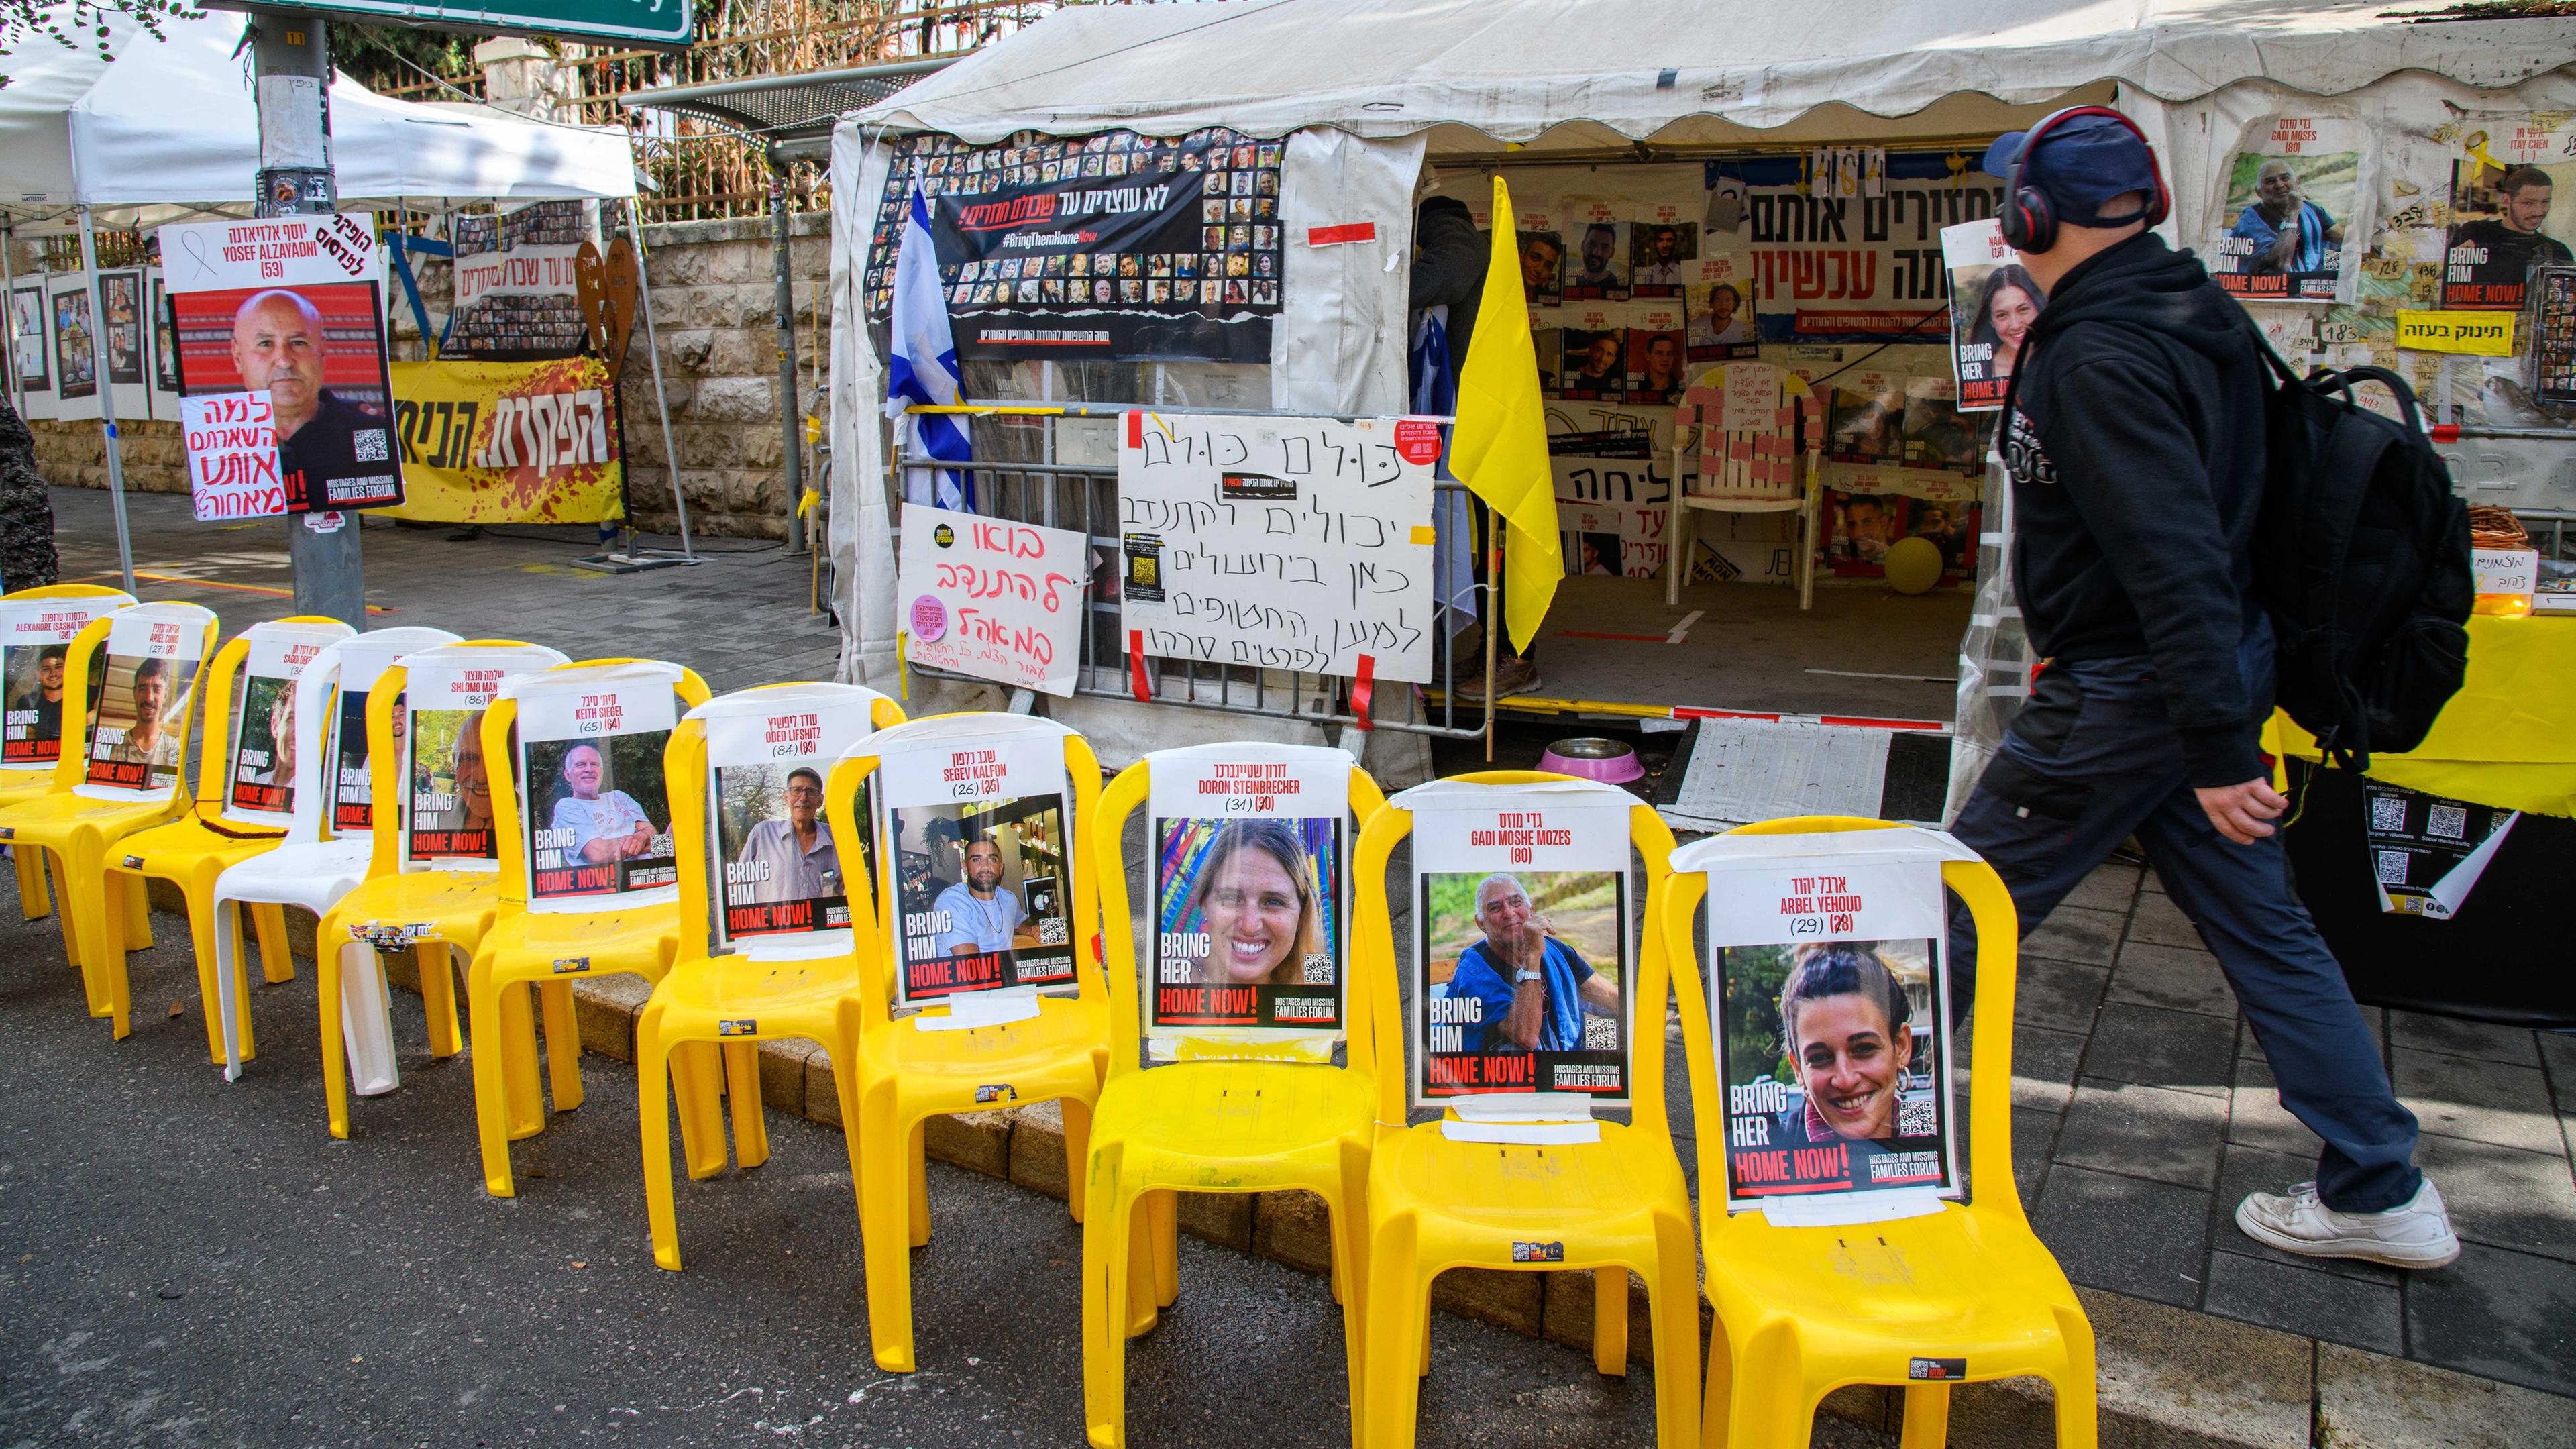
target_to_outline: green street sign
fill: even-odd
[[[621,41],[641,46],[685,48],[693,38],[691,0],[495,0],[482,4],[425,4],[388,0],[218,0],[211,8],[277,11],[373,22],[390,22],[474,34],[513,34]]]

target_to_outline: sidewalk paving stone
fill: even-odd
[[[2232,1085],[2232,1048],[2236,1032],[2234,1022],[2196,1013],[2115,1002],[2102,1008],[2082,1068],[2084,1075],[2224,1096]]]
[[[2182,1307],[2197,1307],[2206,1275],[2206,1239],[2212,1198],[2209,1192],[2140,1178],[2103,1172],[2061,1161],[2053,1164],[2029,1217],[2073,1281]]]
[[[2399,1100],[2416,1113],[2424,1131],[2538,1152],[2558,1150],[2563,1140],[2540,1070],[2401,1048],[2394,1049],[2393,1077]]]
[[[2390,1354],[2402,1353],[2404,1334],[2401,1292],[2398,1286],[2337,1275],[2310,1267],[2239,1254],[2223,1247],[2211,1254],[2206,1311],[2327,1341]]]
[[[2108,1000],[2183,1010],[2233,1019],[2237,1011],[2236,1001],[2215,956],[2195,946],[2189,948],[2148,943],[2133,938],[2122,946],[2107,986]]]
[[[2058,1139],[2057,1160],[2203,1190],[2215,1188],[2227,1114],[2227,1099],[2187,1091],[2085,1078],[2079,1080]]]
[[[2462,1258],[2449,1269],[2422,1275],[2405,1284],[2411,1355],[2454,1370],[2576,1396],[2576,1266],[2473,1244],[2464,1244]],[[2576,1422],[2576,1406],[2571,1406],[2569,1422]]]
[[[2054,960],[2026,953],[2020,957],[2015,999],[2016,1021],[2085,1035],[2092,1032],[2109,974],[2104,968]]]

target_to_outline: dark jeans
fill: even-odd
[[[2292,887],[2280,835],[2242,846],[2217,833],[2188,786],[2179,736],[2169,725],[2150,661],[2140,658],[2057,665],[2045,672],[1955,825],[1956,837],[1990,861],[2009,887],[2024,933],[2036,927],[2070,890],[2134,833],[2166,889],[2217,957],[2272,1068],[2283,1105],[2324,1141],[2315,1178],[2327,1207],[2363,1213],[2402,1205],[2416,1193],[2422,1175],[2411,1163],[2418,1123],[2394,1098],[2381,1057],[2340,970]],[[1975,940],[1962,906],[1951,921],[1954,1009],[1962,1021],[1974,988]],[[2243,662],[2259,701],[2270,698],[2271,652],[2268,631],[2248,643]]]

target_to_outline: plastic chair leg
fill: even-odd
[[[375,1096],[393,1092],[400,1084],[398,1055],[393,1043],[388,980],[380,952],[356,942],[346,940],[333,949],[324,948],[317,937],[317,979],[326,958],[338,966],[336,979],[336,990],[325,995],[327,1017],[331,1000],[338,1001],[337,1020],[347,1055],[349,1085],[357,1096]]]
[[[1335,1275],[1349,1280],[1341,1302],[1346,1342],[1346,1376],[1351,1415],[1351,1442],[1355,1447],[1363,1443],[1365,1431],[1367,1304],[1366,1294],[1368,1247],[1366,1201],[1367,1155],[1345,1144],[1339,1198],[1328,1207],[1328,1228],[1332,1243]]]
[[[250,1059],[248,995],[244,973],[239,969],[242,941],[237,903],[227,900],[216,902],[213,921],[214,975],[221,988],[208,1007],[210,1026],[218,1040],[217,1060],[224,1068],[227,1081],[238,1079],[238,1063]]]
[[[1900,1449],[1945,1449],[1951,1390],[1949,1383],[1908,1384],[1903,1391],[1903,1415]]]
[[[2097,1375],[2095,1337],[2089,1321],[2079,1309],[2068,1306],[2057,1308],[2055,1315],[2066,1354],[2065,1368],[2051,1380],[2055,1393],[2056,1437],[2060,1449],[2094,1449],[2098,1442]]]
[[[1118,1185],[1119,1160],[1105,1155],[1096,1166],[1095,1214],[1083,1224],[1082,1334],[1085,1417],[1088,1441],[1096,1449],[1124,1449],[1125,1345],[1133,1317],[1132,1261],[1137,1248],[1133,1197]]]
[[[1732,1355],[1724,1320],[1720,1319],[1712,1324],[1708,1343],[1702,1403],[1701,1442],[1708,1449],[1726,1449],[1732,1405]],[[1694,1283],[1694,1330],[1696,1326],[1696,1287]]]
[[[1085,1182],[1090,1132],[1093,1114],[1091,1102],[1069,1097],[1059,1099],[1067,1165],[1067,1206],[1072,1219],[1079,1224],[1085,1219]]]
[[[1720,1442],[1728,1449],[1805,1449],[1812,1437],[1813,1404],[1795,1334],[1789,1323],[1770,1322],[1735,1348],[1734,1380],[1743,1387],[1729,1395],[1728,1432]]]
[[[544,1108],[533,988],[525,983],[518,983],[498,992],[497,1028],[488,1034],[478,1018],[471,1030],[479,1056],[482,1042],[497,1034],[498,1058],[503,1068],[508,1140],[520,1140],[544,1130]]]
[[[926,1119],[913,1124],[905,1150],[908,1240],[910,1247],[917,1248],[927,1246],[931,1239],[933,1227],[928,1198],[926,1163]]]
[[[1417,1262],[1414,1233],[1410,1220],[1397,1220],[1371,1236],[1367,1259],[1365,1298],[1372,1316],[1369,1330],[1374,1340],[1393,1350],[1366,1356],[1363,1433],[1355,1449],[1414,1449],[1421,1373],[1426,1365],[1430,1281]]]
[[[1624,1265],[1594,1269],[1593,1355],[1596,1372],[1609,1376],[1625,1376],[1628,1364],[1629,1312],[1629,1271]]]
[[[124,932],[125,947],[127,951],[153,949],[156,943],[151,922],[148,892],[139,878],[133,881],[125,897]]]
[[[894,1084],[886,1081],[862,1097],[859,1141],[854,1150],[869,1318],[874,1362],[886,1372],[909,1373],[916,1367],[911,1299],[908,1165],[909,1127],[897,1118]]]
[[[737,1040],[721,1047],[725,1069],[727,1107],[732,1129],[734,1161],[739,1168],[749,1169],[764,1165],[769,1155],[757,1044]]]
[[[722,1062],[715,1043],[697,1040],[673,1043],[668,1050],[682,1134],[683,1157],[691,1180],[705,1180],[722,1172],[727,1160],[720,1092],[722,1077]]]
[[[43,856],[51,881],[56,908],[55,913],[62,938],[66,963],[76,970],[84,969],[79,937],[76,928],[77,916],[71,905],[72,896],[67,886],[65,868],[60,857],[39,847],[20,846],[22,850],[34,849]],[[104,1015],[103,1011],[93,1011],[92,1015]]]
[[[669,1119],[669,1061],[661,1037],[662,1013],[657,1006],[644,1012],[637,1026],[636,1062],[643,1174],[648,1215],[648,1232],[655,1262],[662,1268],[676,1272],[683,1266],[677,1240]]]
[[[541,1000],[545,1031],[548,1080],[554,1112],[577,1110],[584,1098],[579,1071],[580,1043],[575,1004],[569,980],[543,982],[535,988]]]
[[[317,947],[316,976],[320,1015],[319,1036],[330,1134],[343,1141],[349,1137],[350,1114],[342,1017],[346,955],[353,945],[335,949]],[[317,932],[317,942],[340,942],[349,940],[337,910],[324,914]]]
[[[1648,1283],[1650,1330],[1654,1348],[1656,1405],[1659,1444],[1691,1444],[1701,1428],[1698,1260],[1691,1216],[1686,1211],[1656,1218],[1657,1253]]]
[[[184,883],[188,920],[211,1061],[224,1061],[225,1045],[221,1019],[224,994],[232,988],[232,983],[220,969],[220,954],[217,943],[218,909],[212,897],[215,870],[204,870]],[[139,878],[130,882],[129,889],[141,889]]]
[[[24,918],[28,920],[40,919],[51,912],[52,904],[45,873],[44,851],[37,847],[19,846],[12,850]]]
[[[271,985],[293,981],[295,974],[294,958],[287,934],[287,925],[283,906],[275,903],[260,903],[252,907],[260,953],[264,980]]]
[[[533,1032],[524,984],[493,982],[489,960],[478,959],[469,971],[469,1027],[475,1048],[471,1053],[475,1123],[488,1194],[500,1199],[515,1195],[509,1151],[520,1093],[514,1078],[524,1074],[527,1097],[536,1095]],[[522,1047],[529,1059],[522,1063]]]
[[[124,878],[84,864],[75,877],[89,883],[97,893],[94,911],[85,902],[83,914],[94,921],[100,974],[104,983],[114,1040],[122,1040],[131,1033],[130,927],[130,904],[141,892],[128,889]]]
[[[430,1054],[435,1058],[451,1057],[461,1050],[452,944],[442,941],[423,941],[414,943],[413,953],[424,1005]]]
[[[1157,1307],[1168,1307],[1176,1301],[1178,1292],[1177,1192],[1167,1190],[1154,1193],[1149,1200],[1151,1231],[1150,1235],[1153,1301]]]

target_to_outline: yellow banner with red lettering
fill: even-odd
[[[605,522],[623,517],[622,472],[614,385],[599,359],[585,356],[532,362],[453,360],[392,363],[390,371],[407,498],[401,506],[378,511],[402,520],[480,524]]]

